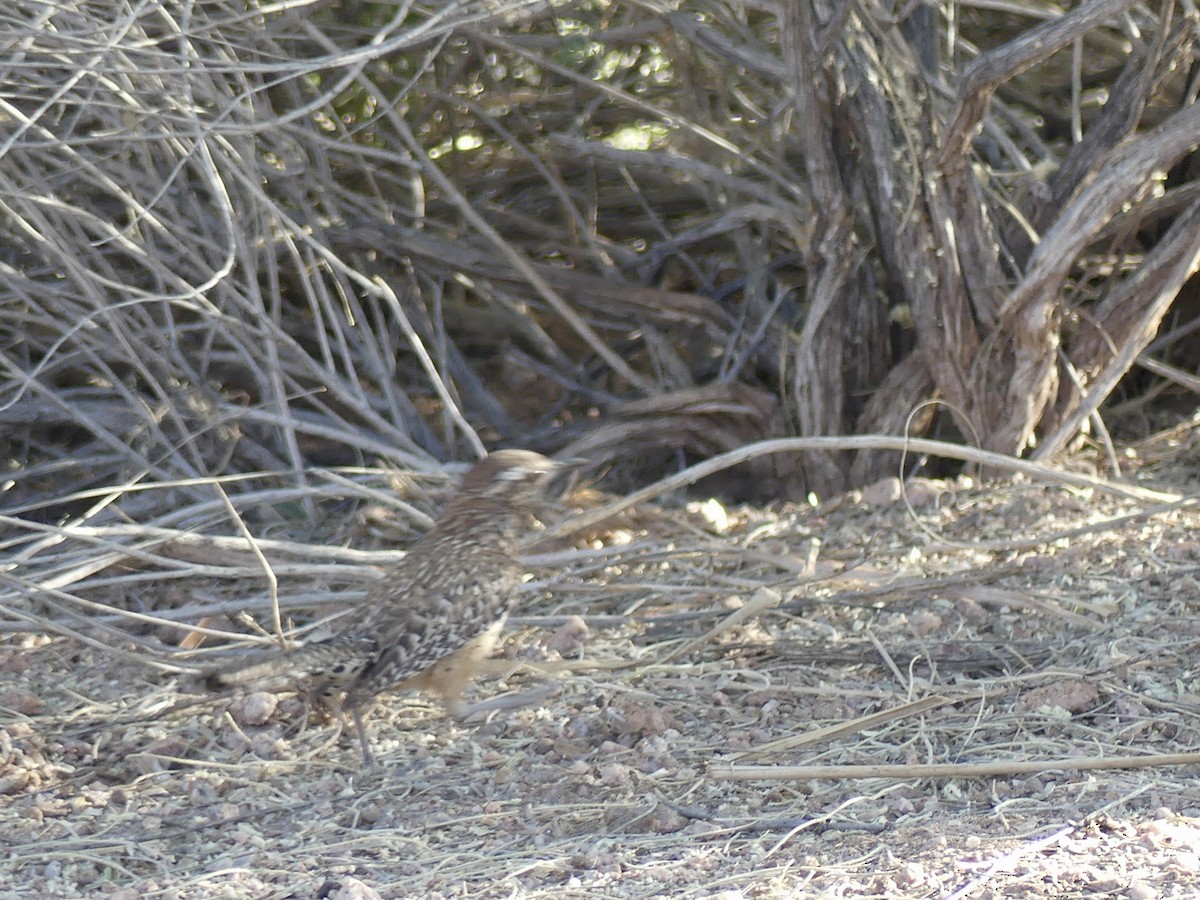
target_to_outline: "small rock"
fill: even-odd
[[[355,878],[348,876],[342,879],[338,887],[326,895],[331,900],[382,900],[381,896],[374,888]]]
[[[608,787],[615,788],[629,788],[632,784],[631,771],[629,767],[618,763],[612,763],[602,767],[599,772],[601,783]]]
[[[901,495],[901,485],[899,479],[894,476],[889,476],[861,490],[861,502],[870,507],[879,507],[891,505],[898,501]]]
[[[222,802],[216,806],[216,816],[219,821],[232,821],[238,819],[241,815],[241,810],[238,804],[229,802]]]
[[[1079,713],[1094,708],[1099,699],[1099,690],[1091,683],[1080,680],[1070,680],[1057,682],[1029,690],[1021,698],[1017,705],[1018,710],[1024,712],[1046,708],[1058,708],[1072,714]]]
[[[44,702],[41,697],[24,691],[15,690],[0,693],[0,707],[13,710],[22,715],[36,715],[44,710]]]
[[[1200,872],[1200,857],[1196,853],[1184,851],[1176,854],[1173,863],[1173,868],[1186,873],[1190,876],[1193,876]]]
[[[580,650],[590,635],[590,631],[584,619],[577,615],[573,615],[562,625],[557,629],[547,642],[547,648],[565,657]]]
[[[128,762],[141,774],[150,774],[165,771],[178,764],[173,760],[186,757],[189,746],[184,740],[173,737],[167,737],[154,742],[145,748],[143,752],[135,753],[127,757]]]
[[[916,509],[921,509],[936,505],[942,497],[950,493],[946,482],[939,479],[911,478],[905,482],[905,491],[909,504]]]
[[[243,726],[258,726],[266,723],[274,713],[278,704],[278,698],[275,694],[264,692],[253,692],[242,697],[232,703],[229,710],[235,722]]]
[[[914,862],[910,862],[903,865],[896,874],[895,878],[897,883],[903,886],[910,887],[914,887],[923,884],[926,879],[926,874],[924,868],[918,863]]]
[[[908,617],[909,626],[914,634],[919,637],[925,637],[939,630],[943,624],[942,618],[934,612],[926,610],[918,610]]]
[[[710,498],[701,503],[688,503],[688,512],[698,513],[707,524],[712,532],[717,535],[725,534],[730,528],[730,518],[724,506],[714,498]]]
[[[987,623],[991,617],[982,604],[970,597],[961,596],[955,599],[955,608],[967,623],[973,625],[981,625]]]
[[[618,705],[620,716],[619,732],[624,735],[635,735],[642,736],[659,735],[669,728],[676,727],[680,723],[664,708],[652,703],[629,700]]]
[[[31,774],[25,770],[15,770],[0,778],[0,795],[11,795],[19,793],[28,785],[31,779]]]
[[[688,825],[688,820],[675,810],[660,805],[648,817],[647,826],[652,833],[666,834],[678,832]]]

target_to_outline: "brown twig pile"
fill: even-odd
[[[188,540],[348,541],[345,529],[314,535],[315,521],[342,520],[356,502],[379,497],[380,462],[412,472],[501,443],[583,454],[630,482],[768,437],[915,432],[967,440],[995,453],[1053,455],[1088,427],[1105,436],[1097,410],[1136,361],[1177,382],[1195,359],[1195,310],[1183,289],[1200,252],[1200,209],[1190,152],[1200,137],[1193,71],[1196,17],[1191,7],[1091,0],[1066,13],[1050,5],[920,7],[901,17],[873,0],[821,9],[753,2],[544,4],[540,2],[376,3],[330,3],[139,5],[114,18],[108,5],[8,3],[0,14],[0,459],[7,470],[0,531],[11,595],[44,597],[133,564],[183,578],[212,557],[175,564]],[[798,456],[752,454],[725,492],[755,499],[832,493],[894,471],[896,453],[863,445],[852,454],[820,449]],[[423,512],[401,504],[402,527],[421,528]],[[221,571],[271,571],[254,555]],[[1173,330],[1144,352],[1169,315]]]
[[[700,457],[767,435],[896,432],[919,401],[941,397],[958,433],[992,451],[1021,453],[1037,434],[1043,458],[1064,448],[1148,345],[1194,266],[1200,232],[1190,152],[1200,133],[1192,72],[1196,19],[1190,8],[1095,0],[1065,14],[1051,5],[960,4],[941,21],[926,8],[901,21],[873,1],[841,6],[831,19],[801,4],[702,3],[677,11],[651,4],[383,3],[205,4],[182,18],[152,3],[112,21],[105,7],[10,4],[2,15],[4,143],[0,144],[3,418],[17,496],[45,501],[62,486],[278,471],[383,457],[410,467],[432,456],[469,455],[486,443],[525,442],[552,449],[582,439],[602,458],[624,459],[635,446],[647,471],[681,452]],[[803,466],[775,467],[761,494],[828,492],[881,473],[880,457],[809,457]],[[1195,362],[1177,341],[1196,327],[1190,305],[1174,305],[1176,332],[1158,345],[1181,365]],[[204,491],[181,484],[169,496],[194,500]],[[917,430],[944,427],[927,413]]]

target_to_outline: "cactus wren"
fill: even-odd
[[[208,681],[213,686],[241,685],[263,689],[295,687],[330,698],[353,717],[366,766],[374,765],[362,719],[361,706],[383,692],[398,688],[423,690],[438,696],[452,715],[462,712],[461,694],[481,662],[492,652],[515,600],[522,573],[515,554],[521,521],[559,465],[534,452],[510,449],[494,452],[472,467],[431,531],[421,538],[348,616],[343,629],[331,637],[286,651],[261,654],[236,666],[211,672]]]

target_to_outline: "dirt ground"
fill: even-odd
[[[76,640],[32,633],[0,636],[0,894],[16,897],[502,897],[506,898],[1059,897],[1195,897],[1200,890],[1200,764],[1076,770],[1072,762],[1200,751],[1200,506],[1110,520],[1154,505],[1096,491],[1016,479],[990,484],[915,482],[910,513],[888,482],[819,507],[727,508],[714,503],[640,509],[575,543],[541,551],[522,611],[485,676],[472,688],[473,715],[455,722],[424,697],[386,696],[367,720],[380,768],[360,770],[356,742],[298,698],[286,695],[212,697]],[[778,766],[951,766],[933,778],[888,771],[869,777],[791,777]],[[1140,474],[1142,484],[1183,494],[1196,493],[1196,472],[1179,467]],[[1012,774],[979,775],[964,767],[987,763],[1028,765]],[[749,765],[767,767],[746,781],[732,777]]]

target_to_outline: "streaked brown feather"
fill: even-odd
[[[504,450],[491,454],[472,468],[430,532],[420,539],[347,617],[337,635],[287,651],[257,655],[251,660],[210,674],[210,683],[276,689],[288,686],[330,694],[345,693],[343,707],[354,715],[366,762],[372,762],[360,716],[360,705],[379,694],[401,685],[430,690],[452,707],[478,661],[492,650],[501,624],[514,604],[522,572],[515,554],[523,517],[556,467],[551,460],[530,451]]]

